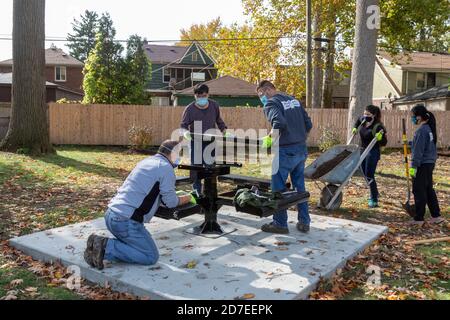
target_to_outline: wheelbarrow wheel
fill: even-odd
[[[326,209],[328,205],[336,193],[339,188],[338,186],[331,184],[328,185],[322,189],[321,196],[319,204],[320,208],[325,209]],[[339,209],[341,205],[343,200],[343,195],[341,191],[339,195],[332,205],[329,210],[337,210]]]

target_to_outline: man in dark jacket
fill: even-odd
[[[270,147],[272,144],[272,138],[276,129],[279,134],[279,146],[278,159],[279,165],[277,169],[272,171],[272,192],[280,192],[285,191],[288,176],[290,176],[293,187],[299,192],[305,192],[304,170],[307,157],[307,148],[306,141],[309,133],[312,128],[312,122],[306,111],[298,100],[283,93],[278,92],[273,84],[266,80],[261,82],[257,89],[257,92],[264,106],[264,112],[268,120],[272,126],[271,134],[263,139],[265,147]],[[287,223],[288,219],[287,211],[284,210],[274,214],[272,223],[262,226],[263,231],[271,233],[287,234],[289,231]],[[311,220],[309,215],[307,203],[298,204],[298,220],[297,229],[302,232],[309,232]]]
[[[198,134],[211,133],[211,130],[216,129],[216,125],[222,134],[226,135],[227,127],[221,117],[219,104],[215,101],[209,98],[209,87],[203,83],[194,87],[194,92],[196,101],[187,106],[183,114],[180,126],[183,131],[183,134],[186,140],[190,141],[191,164],[199,165],[212,164],[215,160],[215,150],[211,149],[211,154],[204,154],[206,148],[213,142],[209,141],[201,141],[197,138],[193,139],[192,133]],[[201,180],[198,179],[194,181],[193,187],[200,195],[202,192],[202,185]]]

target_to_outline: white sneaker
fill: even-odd
[[[409,221],[409,223],[407,224],[414,226],[422,227],[423,226],[425,222],[423,221],[418,221],[412,220],[414,221]]]
[[[445,219],[442,217],[438,217],[436,218],[432,218],[428,221],[432,224],[440,224],[445,222]]]

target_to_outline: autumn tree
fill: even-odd
[[[13,72],[12,95],[12,110],[9,128],[7,134],[0,147],[3,150],[15,152],[19,150],[33,154],[42,154],[54,151],[50,143],[47,113],[45,77],[45,0],[14,0],[13,5]]]
[[[73,29],[73,33],[68,34],[67,39],[67,46],[69,49],[70,55],[74,57],[80,61],[85,62],[89,56],[90,52],[94,49],[95,45],[95,41],[99,26],[99,14],[93,11],[86,10],[83,15],[81,15],[79,20],[74,18],[72,25]]]

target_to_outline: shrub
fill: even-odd
[[[151,145],[152,139],[152,129],[146,126],[141,127],[139,126],[134,125],[129,129],[128,133],[129,137],[130,147],[133,150],[144,150],[148,149]]]
[[[324,152],[337,145],[342,144],[342,141],[338,133],[332,126],[328,125],[323,128],[323,129],[320,137],[318,142],[318,146],[321,152]]]

